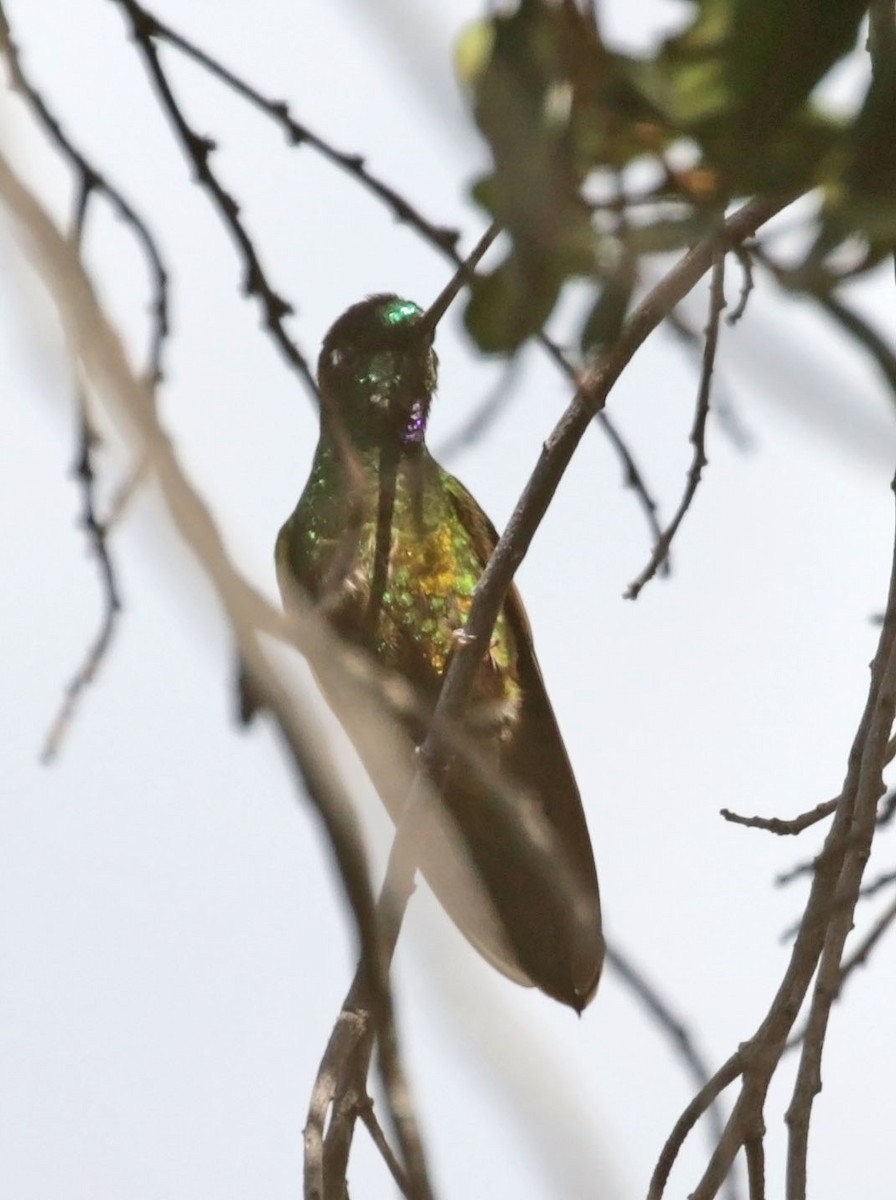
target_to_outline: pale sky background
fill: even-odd
[[[70,386],[54,317],[3,225],[0,243],[0,543],[3,547],[0,838],[0,1196],[5,1200],[291,1199],[300,1193],[302,1127],[314,1071],[354,967],[354,939],[320,831],[263,722],[245,733],[234,728],[231,647],[209,590],[150,490],[137,497],[111,542],[125,606],[114,648],[52,768],[37,763],[43,737],[101,614],[97,573],[78,528]],[[817,851],[819,831],[788,842],[723,823],[719,808],[791,816],[837,794],[864,697],[891,556],[896,429],[891,400],[872,366],[807,309],[761,287],[739,327],[723,330],[718,382],[753,445],[746,453],[712,420],[705,480],[675,544],[673,577],[653,582],[634,605],[621,595],[649,554],[643,519],[602,436],[586,435],[519,576],[546,678],[579,780],[596,849],[608,933],[663,991],[715,1068],[762,1020],[787,959],[780,937],[801,911],[806,886],[774,887],[775,875]],[[439,1196],[522,1200],[641,1197],[663,1141],[693,1090],[666,1040],[610,972],[583,1019],[500,978],[479,960],[422,891],[414,898],[397,959],[396,989],[405,1053]],[[185,468],[205,494],[242,570],[274,598],[273,539],[303,485],[317,433],[313,406],[259,327],[259,309],[238,296],[242,267],[161,115],[116,6],[87,0],[10,0],[6,8],[28,72],[75,139],[148,218],[172,266],[172,330],[160,409]],[[451,44],[476,3],[161,0],[153,8],[271,96],[287,98],[297,119],[368,164],[437,221],[462,227],[467,248],[486,223],[465,197],[485,158],[451,74]],[[313,361],[325,329],[347,305],[375,290],[394,290],[427,304],[448,278],[444,261],[356,185],[306,149],[288,149],[276,128],[169,50],[163,58],[194,127],[219,142],[212,164],[238,200],[274,285],[298,307],[290,328]],[[891,936],[835,1008],[814,1115],[810,1173],[812,1200],[891,1196],[896,948]],[[683,488],[696,379],[693,362],[662,334],[640,352],[609,403],[669,517]],[[568,398],[568,385],[530,348],[523,389],[485,440],[450,463],[502,526]],[[146,340],[146,271],[129,233],[101,203],[91,210],[87,259],[138,360]],[[457,428],[500,374],[465,338],[456,310],[440,329],[441,387],[430,430],[434,449]],[[5,93],[0,137],[61,221],[70,213],[67,171]],[[608,2],[608,29],[627,45],[647,45],[685,13],[681,4]],[[394,1187],[360,1130],[350,1178],[358,1200],[393,1196]],[[770,1194],[778,1194],[789,1072],[768,1103]],[[856,289],[853,299],[892,332],[893,284],[879,278]],[[687,1196],[705,1163],[700,1133],[690,1138],[669,1195]],[[105,496],[127,469],[113,445],[102,456]],[[381,850],[388,825],[368,793],[363,816]],[[883,836],[869,872],[892,865],[892,835]],[[887,900],[881,896],[860,907],[861,930]]]

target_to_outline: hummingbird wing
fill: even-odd
[[[532,985],[580,1011],[594,995],[603,956],[598,889],[590,842],[578,790],[534,652],[528,620],[515,588],[509,589],[503,608],[516,648],[514,668],[521,698],[509,726],[498,737],[478,727],[473,713],[470,740],[510,790],[520,789],[518,820],[498,803],[494,787],[459,754],[437,781],[445,812],[433,812],[418,841],[418,865],[447,913],[465,936],[493,966],[518,983]],[[498,541],[494,527],[465,487],[439,467],[440,483],[470,539],[482,569]],[[305,526],[298,509],[281,531],[277,546],[278,578],[287,604],[292,579],[316,595],[320,583],[303,551],[303,539],[293,535]],[[424,700],[434,704],[441,683],[418,640],[397,630],[391,655],[402,676],[417,685]],[[351,641],[364,642],[359,636],[370,583],[362,571],[331,596],[328,615],[334,627]],[[393,820],[400,820],[404,793],[396,800],[395,788],[382,779],[351,728],[347,728]],[[404,722],[410,738],[408,763],[401,765],[410,780],[415,772],[412,744],[421,741],[426,725],[410,716]],[[558,865],[559,887],[545,874],[542,856],[546,830]],[[535,827],[525,819],[534,802]]]
[[[535,654],[529,622],[516,588],[509,588],[503,607],[516,644],[516,672],[520,690],[520,705],[508,737],[500,739],[500,773],[527,792],[550,827],[571,887],[557,891],[542,877],[522,878],[516,863],[521,847],[507,844],[504,830],[490,830],[486,817],[475,826],[486,847],[470,847],[473,859],[494,860],[488,873],[498,882],[499,894],[494,896],[494,885],[486,881],[510,940],[517,950],[524,970],[541,989],[580,1010],[592,997],[598,982],[604,951],[596,869],[580,795]],[[474,544],[483,569],[498,542],[497,532],[474,498],[457,479],[443,471],[443,485]],[[467,794],[448,803],[449,809],[483,806],[489,812],[489,799],[459,771],[445,785]]]

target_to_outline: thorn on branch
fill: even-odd
[[[746,242],[733,248],[733,252],[742,269],[743,277],[738,302],[726,319],[726,323],[730,326],[734,326],[743,316],[746,310],[748,301],[755,285],[753,270],[753,253],[754,243]]]
[[[198,168],[205,168],[210,155],[217,149],[217,142],[210,137],[193,133],[188,133],[187,140],[188,148]]]

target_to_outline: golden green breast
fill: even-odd
[[[372,635],[372,649],[382,664],[432,689],[442,677],[469,615],[473,592],[483,570],[480,551],[435,470],[420,480],[398,471],[386,582]],[[376,495],[371,496],[360,525],[350,530],[348,496],[334,485],[330,470],[313,472],[299,505],[278,539],[278,570],[294,578],[323,604],[340,630],[351,637],[370,630],[368,609],[376,554]],[[503,612],[498,620],[474,690],[474,707],[484,704],[502,721],[511,719],[518,705],[519,687],[516,678],[516,647],[512,630]],[[346,554],[347,539],[356,543]]]

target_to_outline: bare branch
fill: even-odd
[[[375,1114],[372,1100],[368,1098],[367,1103],[361,1106],[359,1114],[362,1121],[369,1132],[373,1141],[381,1155],[402,1195],[407,1197],[411,1195],[406,1177],[392,1150]]]
[[[752,247],[750,243],[745,243],[733,249],[733,253],[737,259],[741,267],[743,275],[740,293],[737,304],[727,317],[725,322],[730,326],[735,325],[743,316],[746,310],[749,299],[755,285],[753,269]]]
[[[87,534],[89,545],[98,565],[102,584],[103,608],[98,631],[88,649],[83,661],[66,687],[62,703],[48,731],[41,754],[41,761],[46,764],[55,759],[73,719],[82,693],[94,680],[106,656],[116,631],[121,605],[118,583],[107,543],[109,523],[100,521],[96,512],[95,479],[91,454],[95,439],[91,426],[83,387],[78,386],[76,398],[79,429],[79,449],[75,472],[81,484],[82,500],[81,526]]]
[[[142,17],[152,36],[165,41],[198,64],[280,126],[290,144],[295,146],[308,145],[328,161],[346,172],[390,208],[397,220],[414,228],[428,241],[451,257],[458,266],[460,261],[457,251],[459,231],[436,225],[428,220],[398,192],[368,170],[361,156],[336,150],[330,143],[293,117],[286,102],[270,99],[215,58],[145,8],[141,8]]]
[[[285,328],[285,318],[293,312],[292,305],[273,288],[263,267],[260,258],[240,216],[239,204],[220,182],[209,164],[215,146],[214,141],[195,132],[188,123],[175,97],[161,64],[154,40],[157,33],[157,21],[134,0],[114,0],[127,16],[133,37],[142,55],[162,106],[173,125],[185,153],[193,166],[197,182],[208,191],[217,210],[236,243],[245,267],[243,286],[246,295],[257,297],[263,310],[266,325],[281,352],[303,381],[314,400],[319,400],[315,379],[306,359]]]
[[[5,13],[0,1],[0,49],[9,63],[12,87],[22,96],[50,138],[76,173],[82,204],[94,191],[105,197],[115,212],[130,226],[144,254],[153,280],[152,323],[148,361],[148,372],[151,383],[158,384],[162,379],[164,345],[170,330],[168,310],[168,275],[164,260],[155,238],[144,219],[117,188],[95,167],[72,141],[23,70],[20,55],[11,34]]]
[[[617,455],[623,470],[623,485],[633,491],[647,521],[653,545],[657,542],[662,532],[658,517],[658,505],[629,447],[605,411],[601,409],[595,413],[594,419]],[[558,367],[575,385],[578,380],[577,371],[559,346],[543,332],[538,335],[537,341]],[[662,573],[667,573],[669,565],[663,564]]]
[[[661,534],[645,567],[625,591],[625,598],[634,600],[667,558],[672,541],[695,496],[707,460],[705,452],[705,429],[709,411],[712,375],[716,354],[721,313],[725,305],[724,290],[724,275],[725,249],[716,249],[710,291],[710,310],[705,339],[703,362],[693,425],[690,435],[690,441],[693,447],[693,456],[684,493],[672,520]]]
[[[862,899],[868,898],[876,894],[880,891],[896,883],[896,870],[883,873],[867,884],[863,885],[859,893]]]
[[[749,1200],[765,1200],[765,1159],[763,1135],[765,1129],[761,1129],[757,1135],[748,1139],[745,1144],[745,1151],[747,1163],[749,1195]]]
[[[727,1061],[692,1099],[679,1118],[662,1149],[649,1184],[647,1200],[661,1200],[673,1165],[688,1135],[702,1116],[706,1114],[724,1090],[743,1073],[744,1066],[741,1056],[738,1051]]]
[[[757,816],[749,817],[738,814],[726,808],[719,811],[725,820],[745,827],[761,829],[781,836],[796,835],[831,815],[835,812],[839,801],[838,797],[819,804],[815,808],[790,819],[783,819],[774,817],[768,818]],[[784,882],[783,878],[779,878],[779,882]]]

